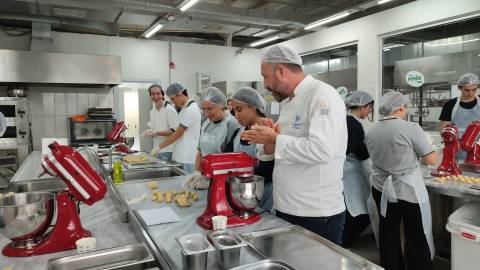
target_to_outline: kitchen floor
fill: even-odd
[[[358,255],[378,265],[380,265],[379,255],[375,240],[373,233],[361,235],[349,250]],[[450,261],[439,257],[434,257],[434,270],[449,270],[451,269],[450,265]]]

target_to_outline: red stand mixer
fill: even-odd
[[[465,131],[464,135],[462,137],[461,148],[468,153],[464,161],[464,165],[476,166],[480,166],[480,148],[479,144],[480,126],[480,121],[478,120],[473,122],[469,125]]]
[[[441,163],[438,168],[432,171],[431,175],[439,177],[454,175],[458,175],[461,174],[460,168],[458,166],[457,162],[456,155],[460,148],[458,140],[458,131],[457,127],[453,124],[449,124],[442,130],[441,135],[444,143],[443,154],[443,158]]]
[[[460,141],[458,139],[458,128],[453,124],[449,124],[443,129],[441,134],[444,143],[443,158],[440,166],[431,173],[433,176],[444,177],[442,176],[460,175],[461,173],[456,156],[457,152],[461,149],[467,152],[467,155],[464,161],[464,163],[459,165],[464,169],[470,171],[480,171],[480,148],[479,144],[480,134],[480,121],[474,121],[467,127]]]
[[[49,195],[53,198],[47,201],[39,200],[32,204],[21,202],[16,207],[21,210],[14,213],[2,213],[2,217],[13,227],[17,224],[25,225],[26,219],[30,218],[33,222],[36,217],[42,215],[41,225],[37,225],[32,232],[19,236],[11,237],[12,242],[3,248],[4,256],[12,256],[19,257],[37,255],[74,249],[76,241],[84,237],[91,237],[91,233],[82,227],[76,205],[77,200],[90,205],[104,198],[106,191],[105,181],[95,172],[79,152],[70,147],[55,142],[49,146],[51,152],[43,157],[41,164],[45,172],[53,176],[58,176],[67,184],[68,190],[59,192],[56,196],[57,217],[55,226],[51,231],[45,234],[51,223],[54,213],[54,195],[50,193],[18,193],[13,196],[24,196]],[[23,213],[25,207],[27,214]],[[22,212],[22,216],[17,212]]]
[[[263,177],[254,175],[254,166],[256,163],[256,159],[243,152],[241,153],[232,153],[214,154],[206,155],[201,161],[202,175],[210,179],[206,209],[197,219],[197,224],[206,229],[213,229],[212,217],[218,215],[227,216],[227,226],[236,226],[255,223],[260,220],[260,214],[253,212],[263,194]]]
[[[126,142],[126,138],[122,136],[122,133],[127,130],[128,127],[127,126],[124,122],[125,121],[119,121],[114,124],[111,131],[107,134],[107,138],[110,142],[115,143],[124,143]]]

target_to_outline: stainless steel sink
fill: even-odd
[[[10,183],[6,190],[17,193],[30,192],[48,192],[57,193],[60,191],[67,189],[67,185],[63,181],[58,178],[39,178],[25,181]]]
[[[148,269],[156,266],[155,260],[147,248],[142,242],[138,244],[128,245],[119,247],[70,256],[66,257],[50,259],[47,263],[47,270],[62,270],[97,269],[110,269],[125,270]]]
[[[263,270],[261,269],[270,270],[294,270],[294,268],[285,263],[281,261],[273,260],[264,260],[251,264],[230,269],[233,270]]]
[[[123,171],[123,180],[125,181],[134,180],[162,178],[166,178],[177,177],[185,175],[186,174],[182,170],[175,167],[165,167],[163,168],[158,168],[150,170],[127,170]]]

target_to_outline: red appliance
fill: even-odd
[[[207,204],[203,214],[197,217],[197,224],[206,229],[213,229],[212,216],[220,215],[227,216],[227,227],[254,223],[260,220],[260,215],[255,213],[247,217],[247,218],[235,215],[227,197],[226,186],[227,177],[242,175],[254,175],[254,166],[257,160],[245,153],[240,153],[232,153],[214,154],[206,155],[201,161],[202,175],[210,179],[207,202]]]
[[[51,153],[45,155],[41,161],[42,166],[45,172],[51,175],[60,177],[68,186],[68,190],[60,192],[56,195],[57,216],[56,223],[53,229],[44,236],[38,235],[43,238],[39,243],[29,247],[15,247],[12,242],[3,249],[3,254],[7,256],[12,256],[19,257],[44,254],[74,249],[76,241],[84,237],[89,237],[93,234],[82,227],[76,205],[76,201],[80,201],[90,205],[104,198],[107,189],[105,182],[91,167],[81,154],[69,146],[61,145],[55,142],[49,146]]]
[[[431,175],[439,177],[461,174],[461,170],[458,166],[456,155],[460,148],[460,145],[458,139],[458,131],[457,127],[453,124],[449,124],[442,130],[441,134],[444,144],[443,154],[443,158],[441,163],[438,168],[432,171]]]
[[[123,136],[122,138],[122,133],[127,129],[127,125],[122,121],[121,121],[114,124],[111,131],[108,133],[107,138],[110,142],[117,143],[124,143],[127,141],[126,140]]]
[[[461,148],[468,153],[464,161],[465,164],[472,165],[480,165],[480,148],[479,144],[480,126],[480,119],[471,123],[466,129],[461,141]]]

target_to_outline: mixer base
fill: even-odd
[[[251,215],[247,218],[243,218],[239,216],[234,215],[227,218],[227,227],[231,227],[245,225],[252,224],[260,220],[261,216],[257,213]],[[197,219],[197,224],[206,229],[211,230],[213,229],[212,218],[212,217],[216,215],[211,214],[205,215],[206,214],[199,216]]]
[[[62,191],[57,196],[57,208],[58,212],[57,217],[57,221],[54,228],[37,244],[29,247],[19,247],[13,243],[13,242],[4,247],[3,252],[2,250],[3,255],[11,257],[23,257],[58,252],[77,248],[76,247],[75,242],[82,238],[92,236],[91,232],[83,229],[76,207],[75,202],[66,191]]]

